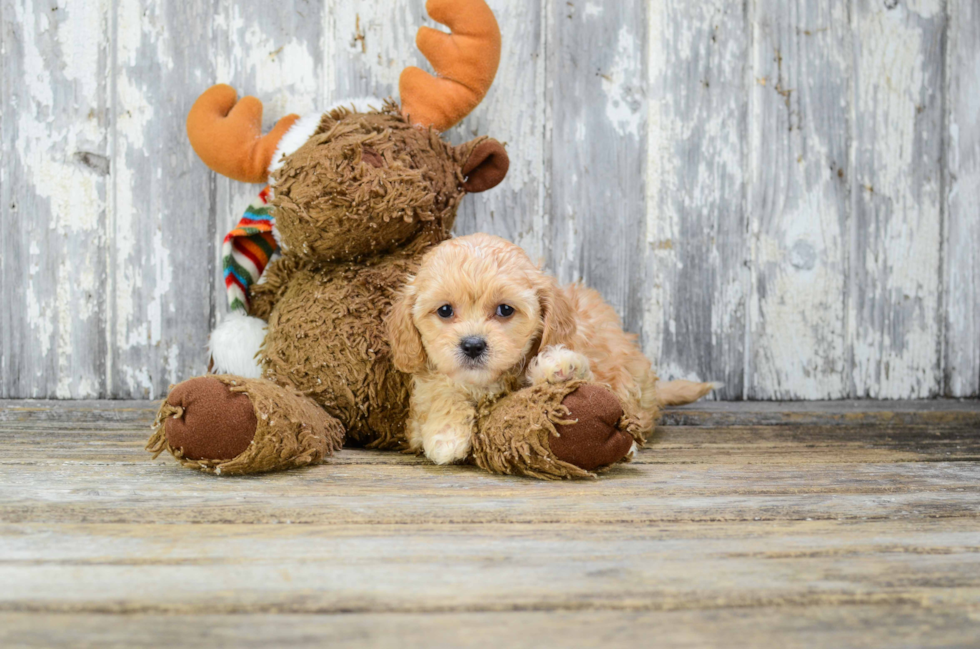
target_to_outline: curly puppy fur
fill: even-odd
[[[396,300],[389,323],[389,334],[395,366],[414,376],[407,434],[411,449],[422,449],[436,464],[457,461],[468,456],[475,424],[475,405],[482,397],[511,391],[520,386],[591,379],[610,388],[637,419],[641,436],[651,431],[663,403],[686,403],[698,399],[716,386],[709,383],[671,382],[662,393],[650,362],[642,353],[633,334],[624,333],[618,316],[596,291],[578,284],[563,287],[539,269],[518,246],[492,235],[476,234],[445,241],[424,255],[421,267]]]

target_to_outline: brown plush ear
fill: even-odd
[[[539,349],[555,345],[569,345],[576,331],[576,324],[573,306],[565,293],[554,278],[548,277],[538,293],[543,322],[543,328]]]
[[[395,367],[402,372],[410,374],[418,372],[424,365],[426,361],[426,356],[420,335],[414,324],[412,316],[412,311],[414,304],[414,293],[411,286],[406,286],[393,304],[391,311],[386,322],[389,342]]]
[[[465,179],[463,187],[468,193],[478,193],[491,189],[500,183],[505,177],[509,168],[509,158],[502,144],[492,138],[486,138],[474,146],[470,143],[462,146],[472,146],[470,153],[462,168],[462,173]]]

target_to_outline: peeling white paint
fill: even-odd
[[[21,94],[16,119],[10,159],[21,167],[23,185],[13,193],[22,215],[30,219],[20,236],[30,236],[28,278],[23,315],[34,340],[20,340],[16,352],[28,359],[23,366],[36,368],[25,396],[52,396],[78,398],[99,396],[94,373],[99,370],[97,355],[89,344],[98,339],[99,321],[91,317],[94,305],[87,290],[100,270],[100,257],[91,245],[98,242],[104,214],[104,180],[97,169],[86,168],[77,158],[81,155],[97,156],[102,149],[104,138],[96,110],[100,100],[101,41],[107,2],[96,2],[87,6],[71,3],[54,15],[49,9],[13,4],[13,19],[22,27],[18,31],[25,58],[14,63],[23,66]]]
[[[149,325],[148,343],[156,347],[162,340],[162,313],[165,308],[172,312],[173,308],[170,293],[174,289],[170,252],[164,244],[162,233],[158,230],[153,234],[153,249],[156,253],[155,277],[151,296],[147,304],[147,313]]]
[[[668,160],[670,135],[665,122],[670,109],[666,104],[668,100],[664,88],[667,59],[663,39],[659,36],[663,33],[666,6],[655,1],[648,6],[647,33],[653,36],[648,43],[648,66],[650,77],[650,96],[647,106],[647,161],[645,181],[646,209],[646,243],[661,259],[648,262],[651,267],[647,274],[646,299],[644,300],[642,345],[646,354],[655,361],[656,370],[666,377],[662,368],[665,318],[669,321],[672,308],[664,282],[665,268],[673,268],[677,261],[673,248],[658,247],[658,242],[669,240],[677,227],[676,212],[664,208],[668,170],[664,162]]]
[[[200,31],[187,42],[174,36],[176,24],[182,28],[195,7],[179,7],[171,3],[121,0],[118,18],[118,66],[115,72],[115,133],[113,169],[112,272],[108,371],[112,393],[139,398],[159,397],[177,375],[190,376],[205,369],[204,347],[209,309],[210,282],[206,272],[208,244],[200,239],[200,233],[207,233],[208,204],[205,169],[191,161],[184,131],[184,112],[201,88],[191,89],[185,76],[194,76],[193,69],[212,65],[205,57],[198,61],[186,50],[200,50]],[[196,349],[199,369],[194,369],[194,357],[183,350]],[[201,17],[210,23],[210,11],[200,7]]]
[[[822,399],[847,397],[851,379],[846,375],[847,351],[847,193],[835,170],[847,167],[848,80],[850,61],[846,6],[811,5],[801,18],[790,7],[774,1],[760,4],[753,10],[756,22],[751,90],[749,184],[752,292],[748,302],[747,357],[748,397]]]
[[[722,0],[647,4],[645,26],[617,24],[620,6],[590,0],[571,10],[513,0],[494,0],[505,43],[498,80],[483,104],[449,136],[457,143],[485,133],[507,143],[512,168],[501,188],[465,199],[459,231],[489,231],[508,237],[570,278],[582,270],[614,277],[606,287],[618,301],[641,272],[643,344],[664,378],[721,379],[691,371],[705,357],[715,367],[739,366],[734,349],[743,338],[750,396],[808,398],[848,396],[921,397],[940,389],[945,368],[951,395],[975,395],[980,387],[980,218],[980,95],[973,71],[980,69],[979,12],[971,0],[904,0],[889,10],[881,4],[799,2],[791,12],[774,0],[749,5],[751,34],[739,33],[742,7]],[[180,105],[213,82],[229,82],[264,101],[266,129],[285,113],[312,111],[344,95],[394,94],[404,65],[428,67],[413,43],[422,18],[422,1],[359,0],[343,11],[290,2],[274,7],[242,3],[200,8],[212,31],[207,57],[188,67],[180,55],[190,44],[174,28],[175,4],[156,0],[66,0],[55,11],[20,1],[9,3],[4,28],[17,34],[16,48],[6,38],[2,53],[22,80],[5,106],[2,179],[29,227],[19,234],[25,282],[16,288],[17,344],[26,349],[20,396],[94,397],[106,380],[113,395],[153,397],[193,369],[209,306],[178,301],[181,286],[201,286],[208,260],[193,260],[173,233],[207,218],[203,197],[167,197],[201,181],[203,165],[188,166]],[[594,194],[607,190],[612,175],[584,160],[552,160],[553,151],[573,152],[594,146],[597,127],[622,152],[646,144],[642,261],[614,272],[583,256],[595,232]],[[577,69],[597,91],[573,111],[548,103],[561,79],[550,74],[570,53],[600,69]],[[218,179],[214,250],[258,188]],[[556,30],[586,28],[608,36],[587,52],[544,51]],[[693,292],[710,291],[705,340],[685,341]],[[751,229],[739,235],[730,221],[747,186]],[[869,241],[851,239],[857,214],[869,215]],[[747,267],[726,240],[745,236]],[[736,121],[746,101],[752,126],[747,138]],[[946,134],[936,104],[943,92],[949,110]],[[944,186],[936,169],[938,156],[946,155],[949,172]],[[213,300],[224,309],[224,288],[216,276]],[[949,32],[942,48],[937,39],[949,15]],[[853,144],[841,155],[834,133]],[[756,42],[746,69],[745,38]],[[100,311],[101,291],[108,291],[107,314]],[[195,322],[182,332],[172,322]]]
[[[619,30],[612,68],[602,74],[602,87],[606,97],[606,116],[620,135],[636,138],[640,136],[644,115],[643,81],[640,77],[642,55],[642,50],[630,26],[624,26]]]
[[[732,4],[720,0],[679,6],[651,2],[647,16],[649,81],[647,115],[646,222],[646,287],[643,316],[643,345],[663,375],[727,382],[731,395],[741,396],[742,344],[737,334],[745,329],[745,280],[742,264],[745,246],[731,245],[745,238],[740,189],[745,181],[741,106],[745,98],[739,91],[747,41],[737,28],[730,27]],[[709,296],[707,305],[689,300],[691,292]],[[703,83],[710,75],[711,87]]]
[[[184,379],[180,374],[181,370],[180,359],[180,346],[174,342],[167,350],[165,358],[165,369],[169,384],[175,384]]]
[[[980,392],[980,253],[980,220],[977,216],[977,207],[980,203],[980,81],[973,72],[980,69],[980,49],[974,36],[980,29],[980,13],[974,0],[951,0],[948,4],[947,64],[945,77],[947,81],[948,133],[945,155],[947,163],[946,228],[946,246],[944,264],[946,321],[944,357],[948,379],[947,394],[958,397],[977,396]]]
[[[105,33],[105,21],[109,4],[106,0],[98,0],[83,2],[79,0],[70,0],[60,4],[57,9],[69,18],[58,22],[57,31],[57,38],[61,51],[63,64],[62,71],[66,79],[74,82],[87,102],[94,102],[99,91],[100,75],[92,72],[100,70],[99,57],[100,53],[97,43],[93,43],[93,37]]]
[[[942,19],[928,20],[939,8],[938,3],[924,2],[916,6],[900,5],[890,11],[882,7],[866,8],[856,15],[856,136],[853,143],[858,170],[853,198],[857,223],[867,222],[871,230],[856,232],[858,251],[865,261],[851,274],[866,287],[862,305],[857,291],[852,293],[850,340],[853,356],[853,378],[856,394],[882,398],[926,398],[939,392],[940,284],[940,240],[939,171],[938,167],[940,123],[926,109],[929,94],[941,80],[941,62],[937,58]]]

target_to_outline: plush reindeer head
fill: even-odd
[[[187,121],[188,137],[201,160],[220,174],[246,182],[271,182],[278,231],[282,248],[322,261],[350,259],[386,251],[413,241],[434,242],[447,238],[463,194],[488,190],[503,180],[510,162],[501,143],[485,137],[454,147],[438,135],[455,124],[479,104],[492,83],[500,58],[500,32],[493,15],[483,0],[428,0],[427,11],[432,18],[452,29],[448,34],[422,26],[416,44],[440,76],[436,77],[411,66],[400,77],[401,110],[393,101],[359,100],[340,102],[326,112],[302,117],[293,114],[281,119],[267,136],[261,134],[262,104],[250,96],[238,101],[236,91],[228,85],[214,86],[201,95],[192,108]]]

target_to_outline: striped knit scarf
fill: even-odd
[[[272,233],[274,221],[268,202],[271,187],[266,187],[259,194],[257,198],[250,203],[238,225],[225,236],[222,249],[224,276],[230,310],[248,313],[249,309],[248,289],[254,283],[258,281],[270,259],[279,248]]]

